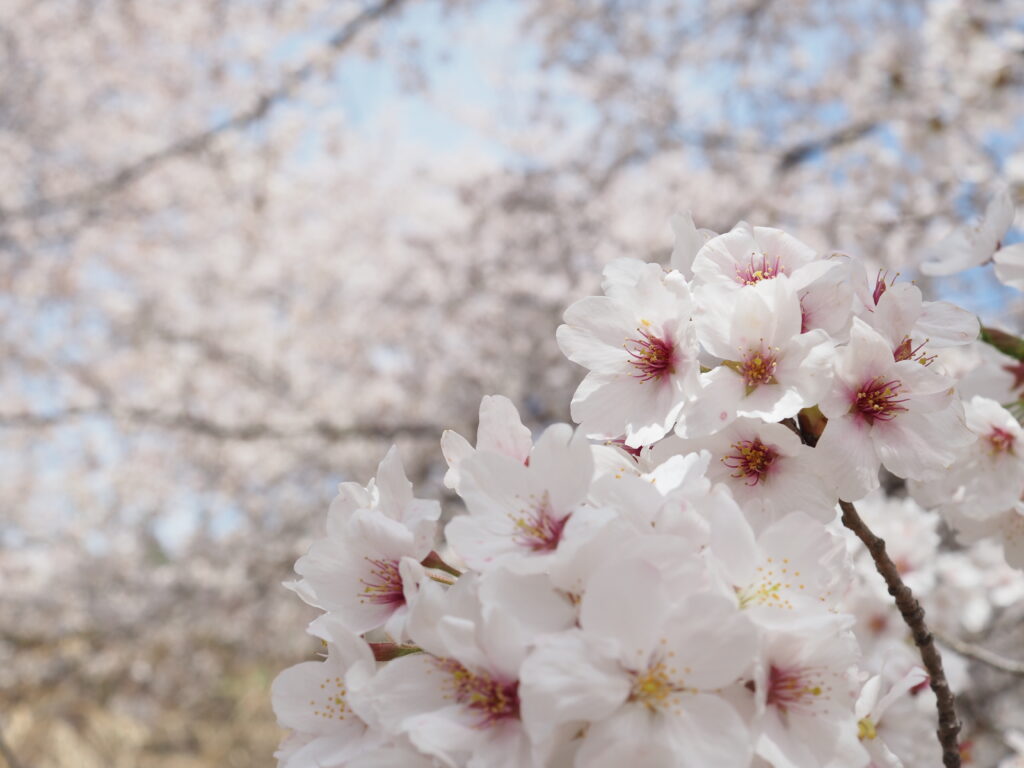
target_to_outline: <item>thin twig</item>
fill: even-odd
[[[853,504],[841,500],[839,504],[842,511],[842,523],[862,541],[874,561],[876,568],[887,584],[888,590],[910,631],[929,676],[930,686],[935,694],[939,718],[937,734],[943,752],[943,765],[947,768],[962,768],[958,739],[960,725],[955,709],[955,700],[944,673],[941,656],[935,644],[933,636],[925,622],[925,612],[908,587],[904,584],[895,565],[887,553],[884,540],[873,533],[859,516]]]
[[[993,652],[936,630],[933,633],[940,643],[948,647],[960,655],[983,663],[1000,671],[1015,675],[1024,676],[1024,661],[1018,661],[1007,659]]]

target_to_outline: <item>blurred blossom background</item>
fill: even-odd
[[[481,395],[505,393],[534,428],[565,419],[579,372],[558,353],[553,333],[570,301],[596,291],[603,263],[623,255],[666,261],[672,247],[671,214],[690,209],[698,226],[724,232],[740,219],[787,229],[821,251],[842,250],[914,280],[922,249],[980,212],[1001,179],[1024,201],[1024,2],[984,0],[645,0],[0,0],[0,761],[33,768],[219,768],[272,766],[278,732],[269,705],[269,683],[278,670],[309,656],[316,644],[303,633],[309,610],[280,584],[321,526],[339,481],[368,479],[393,441],[419,491],[456,509],[441,485],[440,431],[449,427],[472,436]],[[1019,308],[984,267],[925,286],[1012,331]]]

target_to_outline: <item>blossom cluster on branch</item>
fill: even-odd
[[[511,402],[499,395],[483,398],[476,444],[450,431],[442,436],[448,485],[467,507],[441,528],[441,506],[416,497],[393,448],[368,486],[344,483],[328,514],[326,534],[296,563],[295,593],[323,613],[309,628],[325,644],[324,658],[287,669],[274,681],[273,700],[280,723],[294,732],[277,753],[283,768],[359,766],[767,766],[800,768],[960,764],[971,752],[950,705],[963,668],[951,664],[948,681],[920,609],[901,575],[919,592],[929,592],[929,574],[941,566],[933,507],[959,536],[1001,543],[1009,566],[1024,567],[1024,434],[1014,414],[996,400],[971,391],[960,348],[979,338],[975,315],[948,302],[926,301],[917,285],[880,274],[871,277],[860,262],[840,253],[819,253],[781,230],[742,223],[723,235],[696,228],[689,216],[678,218],[670,267],[633,259],[614,260],[603,272],[603,294],[569,306],[556,338],[566,357],[588,370],[570,405],[577,428],[555,423],[534,439]],[[929,269],[955,271],[996,256],[1002,234],[988,219],[937,246]],[[886,501],[879,491],[881,470],[906,481],[909,498]],[[882,574],[907,624],[888,621],[875,568]],[[939,741],[932,738],[939,706]]]

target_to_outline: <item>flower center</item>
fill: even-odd
[[[346,687],[341,677],[325,678],[320,687],[321,691],[320,695],[324,697],[322,702],[318,704],[316,699],[311,699],[308,704],[314,708],[314,716],[327,720],[345,720],[349,709],[346,699]]]
[[[992,431],[987,437],[988,442],[990,443],[993,454],[1007,453],[1013,455],[1014,453],[1015,437],[1009,432],[997,427],[993,427]]]
[[[436,659],[437,666],[449,675],[444,685],[447,698],[452,698],[458,703],[480,714],[481,718],[475,725],[479,728],[487,727],[503,720],[519,717],[518,681],[500,681],[485,673],[473,673],[454,659]]]
[[[750,350],[741,362],[727,361],[723,364],[741,375],[745,381],[746,395],[750,394],[763,384],[777,384],[775,374],[778,364],[776,351],[762,349]]]
[[[535,552],[553,551],[557,548],[563,531],[571,515],[557,518],[551,507],[549,495],[546,490],[539,501],[534,501],[535,497],[531,494],[531,506],[509,515],[515,526],[514,535],[516,543]]]
[[[810,670],[800,668],[786,669],[771,665],[769,672],[768,687],[766,701],[768,705],[777,707],[782,712],[788,712],[791,708],[799,710],[812,708],[816,699],[823,694],[823,688],[817,681],[813,680]]]
[[[874,740],[877,736],[877,729],[874,723],[868,716],[858,721],[858,738],[861,740]]]
[[[650,711],[655,711],[673,703],[672,694],[684,689],[671,677],[671,671],[664,662],[658,662],[650,665],[642,672],[633,673],[634,679],[630,694],[629,700],[641,703]]]
[[[779,454],[774,447],[764,445],[758,437],[753,440],[745,440],[732,444],[731,449],[733,453],[720,459],[726,467],[736,470],[730,477],[737,478],[746,478],[745,484],[752,487],[762,481]]]
[[[786,272],[781,264],[781,257],[776,257],[773,261],[766,255],[753,253],[748,266],[736,268],[737,281],[744,285],[753,285],[763,280],[772,279]]]
[[[890,421],[895,418],[898,413],[908,411],[901,404],[907,402],[907,398],[899,399],[899,394],[902,383],[897,380],[884,381],[884,377],[878,376],[864,383],[856,395],[851,411],[858,411],[870,425],[877,421]]]
[[[363,587],[360,603],[371,603],[381,605],[401,605],[405,603],[403,585],[399,569],[399,560],[372,559],[368,557],[364,559],[371,565],[368,577],[360,580]]]
[[[899,362],[906,360],[915,360],[923,365],[928,366],[936,359],[937,355],[929,355],[922,351],[929,339],[914,347],[909,337],[905,337],[901,343],[894,349],[894,361]]]
[[[630,357],[629,363],[638,371],[632,375],[642,381],[659,380],[668,375],[674,374],[676,360],[674,343],[669,339],[662,339],[642,328],[637,328],[639,337],[627,340],[625,347]]]

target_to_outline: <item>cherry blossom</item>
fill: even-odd
[[[829,476],[835,479],[840,499],[857,500],[878,486],[878,467],[883,465],[897,476],[922,479],[951,465],[963,447],[974,439],[964,423],[963,409],[955,394],[950,380],[913,360],[895,360],[889,343],[860,319],[854,318],[849,344],[835,352],[835,385],[818,406],[829,421],[816,448],[822,455]]]
[[[688,284],[678,272],[665,274],[660,266],[622,259],[605,270],[605,296],[584,298],[565,311],[565,325],[558,327],[558,344],[568,358],[590,370],[573,397],[572,414],[586,434],[613,438],[625,433],[625,445],[636,448],[658,440],[671,430],[683,406],[696,394],[698,370],[696,333],[691,321],[691,302]]]

